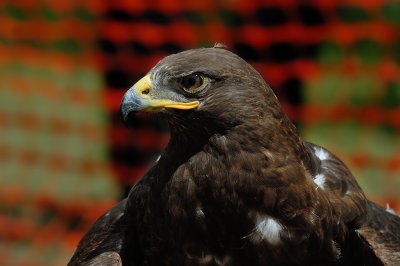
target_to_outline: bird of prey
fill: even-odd
[[[135,112],[153,112],[168,120],[171,135],[169,144],[151,168],[132,188],[127,198],[102,216],[84,236],[68,265],[305,265],[400,265],[400,218],[368,200],[345,164],[333,154],[322,147],[303,141],[281,108],[276,96],[258,72],[241,58],[223,47],[217,47],[190,50],[168,56],[159,62],[141,79],[126,92],[121,103],[122,118],[128,124]]]

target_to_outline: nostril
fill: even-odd
[[[146,95],[150,93],[150,89],[147,88],[143,90],[142,93],[142,94]]]

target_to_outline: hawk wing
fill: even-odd
[[[313,154],[311,162],[314,167],[314,181],[319,192],[327,195],[337,217],[347,227],[349,235],[344,245],[351,250],[342,255],[344,261],[353,261],[358,263],[360,259],[369,263],[368,265],[400,265],[400,218],[372,202],[368,201],[350,171],[340,159],[322,147],[308,143],[308,147]],[[360,253],[358,255],[350,253]]]
[[[400,218],[372,202],[370,202],[369,218],[367,222],[358,229],[356,231],[361,239],[364,240],[365,245],[372,250],[377,257],[381,260],[384,265],[400,265]]]
[[[119,254],[121,251],[123,245],[125,228],[125,215],[126,200],[125,199],[100,217],[81,240],[68,265],[69,266],[79,265],[80,266],[102,265],[121,266],[122,264],[121,258]]]

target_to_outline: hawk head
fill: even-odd
[[[170,124],[172,130],[176,127],[203,129],[210,131],[221,130],[227,130],[232,127],[245,123],[254,124],[254,120],[265,120],[265,116],[279,119],[283,116],[277,100],[272,91],[257,71],[238,56],[228,50],[218,47],[189,50],[166,57],[153,67],[146,76],[141,79],[126,92],[121,105],[121,113],[124,121],[129,124],[130,115],[138,111],[147,111],[156,112],[166,117]],[[202,128],[195,128],[201,123]]]

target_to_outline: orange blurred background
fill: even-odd
[[[168,131],[164,122],[148,116],[136,118],[133,128],[127,130],[121,123],[118,109],[123,93],[162,57],[186,49],[223,43],[258,69],[275,91],[285,110],[306,140],[325,146],[338,155],[348,164],[368,196],[382,205],[400,209],[400,2],[391,0],[311,1],[282,0],[278,1],[208,0],[181,1],[175,0],[131,1],[61,0],[57,1],[9,0],[0,3],[0,265],[65,265],[82,235],[99,215],[124,196],[168,141]]]

